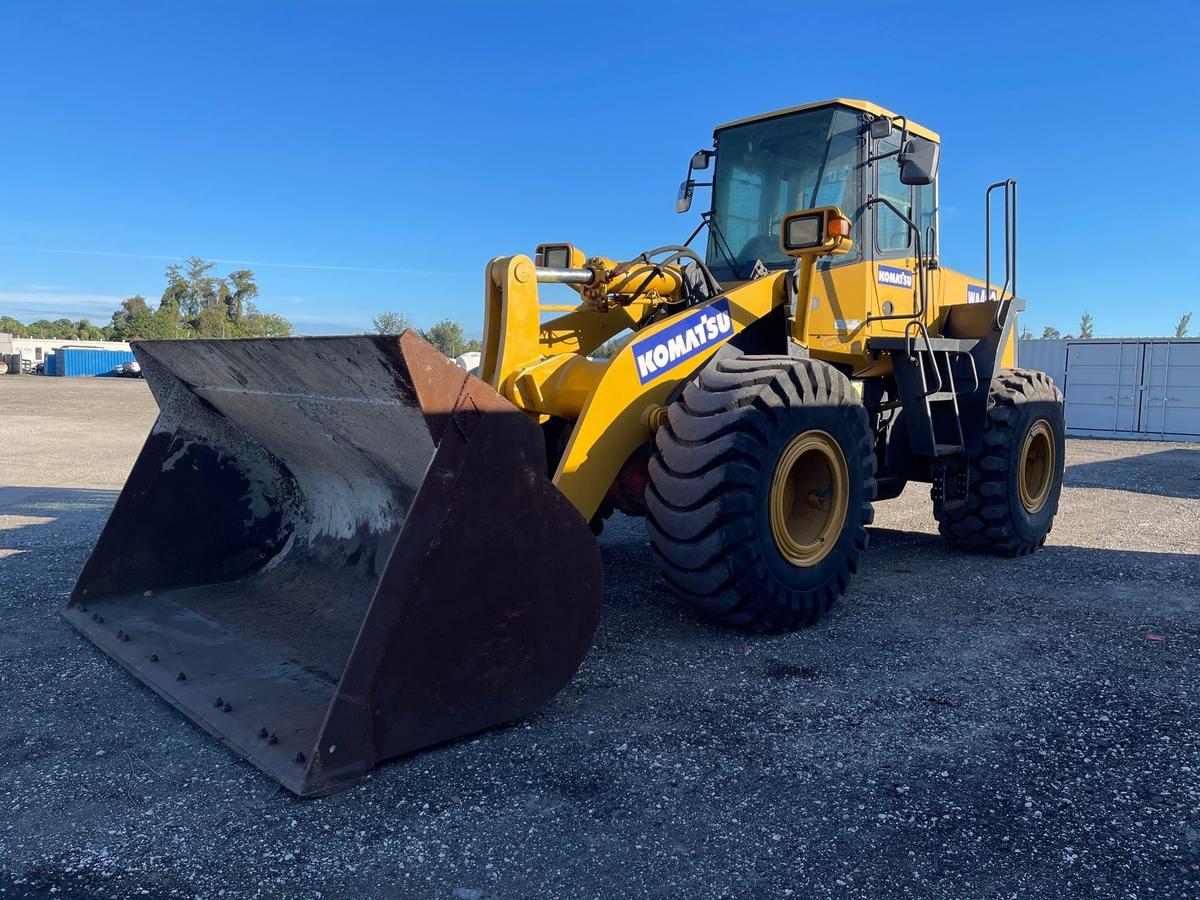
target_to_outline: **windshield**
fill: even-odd
[[[859,139],[861,128],[858,115],[843,108],[816,109],[728,128],[718,133],[713,192],[713,226],[710,230],[706,262],[718,280],[736,280],[748,277],[754,260],[759,259],[770,268],[788,267],[794,262],[780,250],[780,223],[788,212],[828,205],[838,205],[857,227],[860,210]]]

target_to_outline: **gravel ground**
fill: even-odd
[[[879,508],[866,569],[830,620],[795,635],[763,638],[707,625],[670,597],[654,579],[640,521],[615,518],[601,539],[608,581],[603,619],[593,649],[573,683],[538,717],[387,765],[352,790],[317,801],[297,801],[149,692],[56,616],[152,420],[155,408],[142,382],[0,377],[4,438],[0,479],[0,896],[564,897],[1199,896],[1200,873],[1200,448],[1192,445],[1071,440],[1062,508],[1048,547],[1028,559],[1000,560],[951,552],[937,539],[926,493],[918,486]]]

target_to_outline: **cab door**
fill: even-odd
[[[918,309],[917,274],[917,240],[907,222],[884,204],[874,204],[871,208],[870,239],[865,251],[869,260],[868,306],[873,315],[884,316],[915,313]],[[871,155],[876,158],[869,168],[870,195],[887,199],[912,220],[921,231],[920,242],[922,252],[928,259],[936,259],[936,190],[934,184],[918,187],[903,184],[900,180],[900,168],[897,154],[901,138],[898,132],[887,138],[874,141]],[[884,332],[903,334],[907,319],[886,319],[878,324]],[[930,279],[930,305],[934,307],[934,279]],[[894,154],[882,159],[876,157],[889,153]]]

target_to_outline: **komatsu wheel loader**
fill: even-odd
[[[1064,462],[1062,397],[1046,374],[1016,368],[1016,183],[1000,181],[985,192],[987,263],[983,279],[944,268],[939,257],[937,134],[871,103],[840,98],[723,124],[692,159],[676,208],[688,211],[700,172],[712,168],[711,205],[688,240],[618,261],[557,242],[486,264],[484,349],[479,377],[466,373],[415,335],[136,342],[133,347],[161,411],[63,614],[71,623],[176,707],[297,794],[322,794],[345,786],[384,760],[533,713],[570,680],[591,642],[601,605],[602,573],[595,533],[613,510],[644,517],[653,555],[669,588],[704,614],[735,625],[782,632],[814,621],[847,591],[866,551],[874,501],[896,497],[908,482],[927,482],[940,532],[957,547],[1016,556],[1042,547],[1057,510]],[[992,284],[992,198],[1003,199],[1004,278]],[[691,246],[707,228],[706,251]]]

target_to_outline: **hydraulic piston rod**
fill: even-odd
[[[589,268],[555,268],[538,266],[536,270],[536,278],[539,283],[555,283],[588,285],[594,282],[596,275],[596,270]]]

